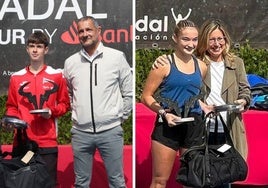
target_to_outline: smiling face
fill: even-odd
[[[79,40],[81,44],[85,49],[87,52],[92,51],[93,51],[97,48],[101,31],[101,27],[100,26],[96,26],[96,24],[94,24],[94,21],[90,19],[85,19],[87,20],[82,20],[77,23],[78,33]]]
[[[198,41],[198,32],[196,28],[194,27],[186,27],[182,29],[179,34],[173,36],[173,39],[176,44],[176,49],[182,53],[183,54],[188,55],[192,55],[196,48]]]
[[[230,48],[232,43],[230,36],[227,30],[225,25],[219,20],[215,19],[211,19],[203,23],[199,32],[199,40],[197,48],[197,52],[196,55],[202,60],[208,64],[212,61],[217,62],[223,61],[225,59],[231,56]]]
[[[209,41],[207,52],[208,52],[211,59],[212,60],[216,62],[224,60],[223,59],[223,52],[226,47],[226,44],[225,37],[220,29],[216,29],[210,33],[208,41]]]

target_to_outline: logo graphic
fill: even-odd
[[[47,90],[45,90],[44,94],[41,94],[40,99],[39,107],[38,107],[36,95],[34,95],[30,92],[25,92],[24,89],[30,82],[26,82],[20,87],[18,92],[19,92],[20,95],[26,97],[30,103],[32,103],[35,109],[42,109],[44,104],[44,102],[48,100],[50,95],[58,91],[58,85],[52,81],[50,80],[45,80],[53,85],[52,86],[52,87]]]
[[[171,11],[176,24],[178,24],[180,21],[188,19],[189,15],[190,16],[192,10],[193,9],[189,8],[188,14],[183,18],[181,14],[178,14],[177,18],[174,12],[174,10],[175,9],[171,8]]]
[[[74,20],[72,24],[69,28],[69,31],[64,31],[66,32],[62,33],[61,38],[62,41],[68,44],[79,44],[79,41],[77,33],[78,33],[77,26],[76,22]]]
[[[139,46],[139,42],[142,47],[146,46],[151,43],[151,47],[155,48],[159,48],[159,45],[163,45],[164,43],[169,41],[170,37],[169,34],[171,34],[172,35],[169,30],[171,22],[171,13],[176,24],[183,20],[185,20],[189,18],[191,14],[192,10],[190,7],[186,16],[183,16],[180,12],[179,14],[175,13],[173,8],[170,8],[171,12],[167,12],[167,15],[164,11],[164,14],[159,16],[158,18],[152,18],[151,15],[144,15],[143,18],[137,19],[135,25],[136,33],[135,38],[137,46]]]

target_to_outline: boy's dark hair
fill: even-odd
[[[48,46],[49,42],[48,38],[44,33],[40,31],[37,31],[33,33],[28,37],[27,44],[28,45],[30,44],[28,43],[40,44],[44,44],[46,48]]]

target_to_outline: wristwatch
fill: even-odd
[[[165,110],[161,108],[162,109],[158,110],[158,114],[163,118],[165,118],[166,114],[167,114]]]

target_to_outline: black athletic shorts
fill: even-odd
[[[169,127],[166,121],[160,122],[158,121],[159,117],[158,115],[157,117],[154,129],[151,136],[151,139],[157,141],[166,146],[176,151],[181,147],[185,148],[189,148],[189,147],[202,144],[204,140],[204,125],[202,117],[200,114],[192,113],[188,116],[190,117],[194,117],[196,121],[190,122],[186,122],[173,127]]]

